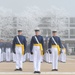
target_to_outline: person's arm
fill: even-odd
[[[24,39],[24,50],[26,51],[27,42],[25,36]]]
[[[12,45],[12,50],[14,54],[15,52],[15,43],[16,37],[14,37]]]
[[[63,48],[60,38],[59,39],[59,44],[60,48]]]
[[[51,39],[50,37],[48,45],[49,50],[51,47],[51,42],[52,44]]]
[[[43,49],[43,55],[45,53],[44,46],[44,41],[42,36],[42,41],[41,41]]]
[[[44,41],[42,36],[41,39],[42,37],[42,41],[41,41],[43,49],[44,49]]]
[[[59,37],[59,41],[60,51],[60,55],[62,53],[62,49],[63,47],[60,39]]]
[[[33,38],[32,36],[30,43],[30,54],[32,52],[33,46]]]
[[[51,44],[52,46],[51,42],[52,44],[51,39],[50,37],[48,45],[49,50],[48,50],[50,54],[52,53],[51,50]]]

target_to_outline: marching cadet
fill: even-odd
[[[0,62],[4,61],[4,56],[3,58],[4,52],[4,41],[2,40],[0,40]]]
[[[44,43],[43,38],[39,33],[40,29],[39,31],[39,28],[36,28],[35,31],[35,35],[33,36],[32,37],[30,45],[30,51],[32,55],[33,53],[33,57],[34,67],[34,73],[40,73],[41,59],[41,55],[43,55],[44,51]]]
[[[13,51],[16,55],[16,67],[15,71],[22,71],[22,68],[23,56],[25,54],[26,46],[26,39],[22,34],[22,30],[18,30],[18,35],[14,37],[13,42],[13,47],[12,45]]]
[[[0,40],[0,63],[2,60],[2,42]]]
[[[49,39],[49,43],[48,48],[49,46],[50,50],[49,52],[52,53],[52,71],[58,71],[58,54],[60,54],[61,50],[60,48],[62,48],[61,40],[60,39],[57,35],[57,31],[55,30],[52,31],[53,36]]]
[[[11,61],[11,46],[12,48],[11,42],[6,42],[5,44],[6,56],[6,61]]]
[[[66,53],[67,47],[64,40],[62,42],[62,48],[63,46],[62,51],[60,57],[61,58],[60,61],[64,63],[66,62]]]

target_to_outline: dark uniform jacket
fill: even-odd
[[[20,39],[21,44],[25,45],[24,46],[24,50],[26,50],[26,42],[27,42],[25,37],[22,35],[18,35],[19,41]],[[13,52],[15,52],[15,45],[20,43],[18,42],[17,37],[17,36],[15,36],[13,40],[12,47]]]
[[[54,42],[52,39],[52,37],[53,37],[56,42],[60,47],[61,48],[62,48],[62,44],[60,38],[57,36],[53,36],[49,39],[48,49],[49,48],[53,47],[51,46],[56,44]]]
[[[35,36],[32,36],[32,38],[30,44],[30,52],[32,52],[33,46],[34,44],[38,44],[35,38]],[[44,50],[44,44],[43,37],[41,35],[37,35],[39,36],[36,36],[40,44],[41,42],[43,48]]]

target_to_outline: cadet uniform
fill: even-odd
[[[43,52],[44,47],[43,49],[44,45],[43,37],[40,35],[36,35],[32,37],[30,45],[30,51],[32,55],[33,53],[33,57],[34,67],[34,73],[40,73],[40,69],[41,61],[41,56],[43,53]],[[36,27],[35,32],[38,32],[40,30],[37,28]]]
[[[49,41],[49,45],[47,46],[51,49],[52,55],[52,71],[58,71],[58,55],[60,52],[59,47],[62,48],[62,46],[60,38],[57,36],[52,36]],[[56,33],[58,31],[53,31],[53,33]]]
[[[59,60],[64,63],[66,62],[66,52],[67,48],[66,44],[62,44],[62,48],[63,46],[62,51],[62,52],[60,56],[61,59]]]
[[[1,62],[3,58],[2,57],[2,52],[3,54],[2,49],[2,42],[0,42],[0,62]]]
[[[0,42],[0,62],[3,61],[4,61],[4,42]]]
[[[13,44],[12,49],[13,47],[13,51],[16,55],[16,67],[15,71],[19,70],[22,71],[22,68],[23,56],[25,54],[26,46],[26,39],[21,33],[19,36],[19,33],[23,32],[21,31],[23,30],[18,30],[18,34],[18,35],[14,37]]]
[[[6,42],[5,44],[6,56],[6,61],[11,61],[11,46],[12,46],[10,42]]]

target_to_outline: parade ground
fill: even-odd
[[[40,75],[75,75],[75,56],[67,56],[67,62],[66,63],[61,63],[61,62],[59,62],[59,69],[58,72],[53,72],[51,71],[52,70],[52,64],[44,62],[42,63],[42,66],[41,66],[41,74]],[[15,63],[12,62],[2,62],[0,63],[0,75],[36,75],[33,73],[33,63],[32,62],[28,62],[29,61],[23,63],[23,71],[21,72],[20,71],[16,71],[16,72],[14,70],[15,69]],[[39,74],[38,74],[39,75]]]

